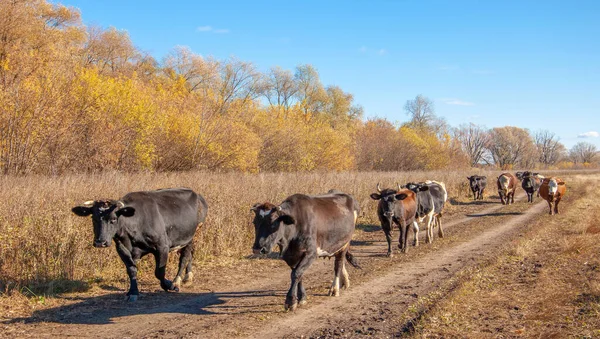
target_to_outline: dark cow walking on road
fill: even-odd
[[[533,203],[533,196],[536,191],[539,198],[539,188],[541,185],[541,179],[536,176],[527,170],[523,175],[522,183],[521,184],[527,195],[528,202]]]
[[[549,214],[551,215],[555,214],[559,214],[558,205],[562,198],[566,192],[566,184],[562,179],[554,177],[549,178],[545,178],[542,183],[539,189],[540,196],[547,201],[550,209]]]
[[[508,205],[514,203],[514,196],[517,186],[517,179],[513,174],[506,172],[508,173],[503,173],[497,178],[498,193],[500,197],[502,205]]]
[[[488,177],[484,176],[472,175],[474,176],[467,177],[469,181],[470,187],[472,191],[474,196],[474,200],[483,200],[484,198],[483,194],[485,189],[487,185],[487,178]]]
[[[193,238],[199,223],[204,222],[207,214],[207,204],[204,198],[190,189],[184,188],[177,188],[152,191],[131,192],[126,195],[119,200],[103,200],[89,201],[72,209],[73,213],[79,216],[91,216],[94,230],[94,247],[108,247],[114,239],[118,254],[125,264],[130,280],[130,287],[127,294],[129,302],[137,300],[139,294],[137,282],[137,262],[148,253],[153,253],[156,262],[155,275],[160,281],[161,287],[166,291],[178,291],[185,268],[186,273],[183,281],[187,283],[193,279],[192,262],[194,249]],[[165,272],[169,252],[181,249],[178,272],[173,283],[165,278]]]
[[[438,226],[438,236],[443,239],[443,228],[441,222],[441,218],[447,197],[447,192],[444,183],[435,181],[428,180],[420,183],[408,183],[400,188],[408,188],[409,189],[417,194],[417,210],[416,215],[420,223],[426,218],[426,229],[427,233],[426,238],[426,243],[431,243],[433,239],[433,228]]]
[[[391,235],[394,225],[398,225],[400,232],[399,242],[398,247],[403,253],[407,253],[408,233],[409,226],[412,225],[414,236],[413,246],[418,246],[418,234],[419,228],[416,220],[417,202],[416,194],[412,191],[407,189],[401,189],[397,191],[392,189],[381,189],[379,182],[377,186],[378,193],[371,194],[370,197],[375,200],[379,200],[377,214],[381,224],[382,230],[384,231],[388,245],[387,257],[392,257],[391,243],[392,241]]]
[[[286,199],[278,206],[269,203],[257,204],[251,207],[255,214],[254,222],[255,228],[255,240],[252,252],[265,254],[270,253],[275,246],[279,245],[281,258],[285,261],[292,270],[291,279],[291,285],[286,297],[285,308],[294,311],[298,304],[302,305],[307,302],[307,297],[303,282],[303,275],[317,257],[335,257],[334,279],[328,295],[339,296],[340,284],[340,277],[342,277],[342,288],[348,288],[350,284],[349,277],[345,267],[346,260],[355,267],[359,267],[349,251],[350,244],[359,210],[358,204],[352,196],[341,192],[332,190],[329,194],[313,196],[298,194],[292,195]]]

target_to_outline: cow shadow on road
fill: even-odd
[[[480,205],[497,204],[500,202],[498,201],[482,200],[478,200],[462,201],[455,198],[449,198],[448,200],[451,205],[456,206],[461,206],[476,205],[474,206]],[[499,197],[495,196],[490,196],[489,199],[499,199]]]
[[[285,295],[285,291],[270,290],[262,291],[217,292],[197,293],[169,293],[161,292],[141,293],[137,302],[127,302],[123,293],[113,293],[96,297],[67,297],[63,298],[70,301],[81,300],[73,304],[35,311],[30,317],[16,318],[0,322],[0,324],[23,323],[27,324],[48,322],[52,323],[93,325],[112,324],[119,318],[138,315],[167,314],[179,314],[200,315],[253,313],[264,312],[264,310],[241,309],[237,306],[233,307],[226,306],[227,299],[238,298],[263,298],[275,296],[280,297]]]

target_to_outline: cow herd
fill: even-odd
[[[113,240],[118,254],[125,265],[131,284],[126,298],[131,301],[137,300],[139,294],[137,280],[137,264],[142,257],[151,253],[155,258],[155,275],[164,291],[179,291],[180,284],[191,282],[193,278],[192,265],[194,249],[193,237],[199,225],[205,221],[209,205],[202,196],[187,188],[173,188],[129,193],[118,200],[102,200],[88,201],[71,209],[74,214],[80,216],[91,216],[93,226],[95,247],[109,247]],[[268,202],[258,203],[250,208],[254,215],[255,240],[252,249],[255,255],[267,254],[278,248],[280,257],[291,267],[291,283],[285,301],[285,310],[294,310],[308,301],[303,281],[303,275],[316,259],[325,257],[334,258],[334,277],[329,292],[329,296],[339,296],[340,290],[351,286],[345,263],[361,268],[349,249],[360,208],[356,199],[350,195],[333,189],[324,194],[316,195],[293,194],[277,205]],[[434,235],[434,228],[438,227],[438,236],[443,238],[442,215],[448,195],[444,182],[428,180],[423,182],[412,182],[392,188],[383,188],[377,183],[377,192],[370,194],[370,198],[377,201],[377,214],[387,241],[387,256],[392,257],[392,230],[397,226],[399,230],[398,248],[403,253],[408,252],[408,230],[413,230],[413,246],[419,246],[419,223],[426,230],[426,243],[432,243]],[[514,195],[520,179],[522,188],[527,192],[528,202],[533,202],[533,196],[535,192],[549,203],[550,214],[558,213],[558,205],[566,190],[565,182],[555,177],[545,178],[537,173],[517,171],[516,175],[503,172],[497,179],[498,193],[502,204],[514,204]],[[475,200],[482,200],[488,177],[474,175],[467,178]],[[180,251],[178,271],[173,281],[167,280],[165,274],[169,251]]]

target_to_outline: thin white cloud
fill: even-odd
[[[458,99],[454,98],[441,98],[440,100],[449,105],[469,106],[474,106],[475,104],[475,103]]]
[[[582,133],[577,136],[579,138],[595,138],[600,137],[600,133],[596,131],[590,131],[588,132]]]
[[[199,32],[211,32],[217,34],[225,34],[230,32],[230,30],[228,29],[218,29],[212,27],[212,26],[206,25],[208,26],[201,26],[197,27],[196,31]]]
[[[366,53],[368,49],[366,46],[362,46],[359,48],[359,52],[364,53]]]
[[[379,55],[383,55],[387,54],[387,53],[386,49],[382,49],[384,48],[380,49],[379,49],[378,53]]]

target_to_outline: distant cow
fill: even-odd
[[[517,179],[513,174],[506,172],[508,173],[503,173],[498,177],[497,181],[498,191],[501,201],[502,205],[508,205],[514,202],[514,196],[517,186]]]
[[[426,226],[426,242],[431,243],[433,239],[433,227],[439,225],[438,234],[439,237],[443,237],[443,229],[440,220],[445,202],[447,198],[447,194],[444,183],[429,181],[425,182],[417,183],[408,183],[402,187],[409,189],[417,194],[417,210],[416,215],[420,223],[425,220]]]
[[[527,172],[519,171],[515,173],[516,178],[520,181],[522,181],[524,177],[524,174]]]
[[[416,218],[417,204],[416,195],[413,191],[406,189],[401,189],[397,191],[392,189],[381,189],[378,182],[377,189],[378,193],[374,193],[370,195],[371,198],[379,201],[378,206],[377,213],[388,244],[387,256],[392,258],[391,241],[392,241],[391,234],[394,224],[398,225],[400,232],[399,242],[398,247],[403,253],[407,253],[408,233],[409,225],[412,225],[414,236],[413,246],[418,246],[418,233],[419,229]]]
[[[349,252],[350,243],[359,211],[359,205],[354,198],[347,194],[332,190],[328,194],[313,196],[295,194],[287,198],[278,206],[269,203],[255,204],[252,208],[255,214],[254,222],[255,228],[255,241],[253,247],[253,253],[269,254],[275,246],[279,246],[281,258],[285,261],[292,270],[291,279],[291,285],[285,300],[285,309],[295,310],[298,304],[302,305],[307,302],[306,292],[302,282],[303,275],[317,257],[335,257],[334,274],[334,279],[328,295],[339,296],[340,284],[340,277],[342,277],[342,288],[348,288],[350,284],[349,277],[345,267],[346,260],[357,268],[358,264]]]
[[[539,189],[540,196],[547,201],[550,209],[549,214],[551,215],[559,213],[558,206],[559,203],[566,192],[566,184],[562,179],[554,177],[543,179],[542,183]],[[553,203],[554,205],[554,210],[553,207]]]
[[[522,187],[525,191],[527,195],[528,202],[533,203],[533,198],[534,192],[537,192],[538,198],[539,196],[539,188],[541,184],[541,179],[540,179],[532,173],[528,171],[527,171],[523,173],[522,186]]]
[[[132,192],[125,195],[119,200],[103,200],[89,201],[79,206],[72,208],[72,212],[79,216],[91,216],[94,230],[94,247],[109,247],[113,239],[118,253],[126,267],[130,280],[130,286],[127,296],[129,301],[136,301],[139,294],[137,282],[137,262],[144,256],[150,252],[154,255],[156,263],[155,275],[160,281],[161,287],[166,291],[178,291],[182,279],[184,268],[186,272],[183,282],[189,282],[193,279],[192,262],[194,248],[193,239],[199,223],[204,222],[207,214],[207,204],[204,198],[190,189],[183,188],[150,191]],[[173,283],[165,278],[165,271],[169,252],[181,249],[178,272]]]
[[[467,177],[469,181],[470,187],[472,191],[474,196],[474,200],[482,200],[484,199],[483,194],[485,189],[487,185],[487,178],[486,176],[482,176],[472,175],[474,176]]]

